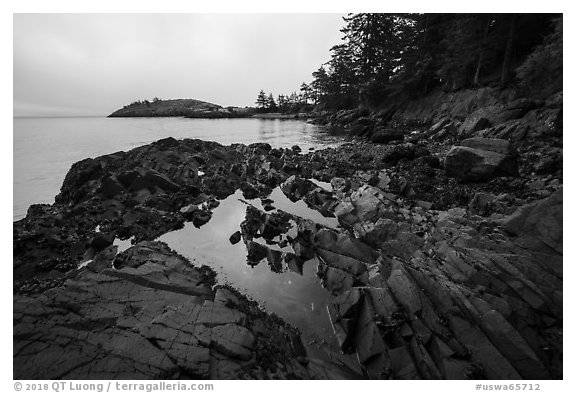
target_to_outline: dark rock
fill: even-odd
[[[212,216],[212,212],[209,210],[197,210],[193,213],[192,218],[192,222],[195,227],[199,228],[210,220]]]
[[[484,117],[478,114],[468,117],[462,125],[459,132],[460,136],[464,137],[468,137],[479,131],[489,128],[491,125],[490,121]]]
[[[14,296],[14,377],[19,378],[46,379],[98,379],[105,378],[136,379],[180,378],[184,375],[195,378],[250,378],[257,369],[268,373],[279,365],[291,364],[290,359],[303,356],[301,351],[277,344],[290,337],[290,342],[296,342],[298,337],[277,319],[266,315],[244,297],[229,290],[213,290],[214,274],[206,269],[195,267],[160,243],[144,242],[124,252],[116,269],[104,269],[97,273],[85,268],[67,282],[66,287],[55,288],[41,295]],[[250,329],[252,319],[260,322],[265,328],[259,330],[257,337]],[[263,361],[264,348],[275,348],[271,361]],[[301,378],[309,378],[305,366],[299,366]]]
[[[412,144],[407,143],[407,144],[398,145],[394,146],[391,150],[387,151],[382,157],[382,161],[386,163],[394,165],[398,163],[402,159],[406,160],[410,160],[416,157],[416,153],[417,151],[416,147]]]
[[[480,138],[472,138],[461,142],[461,146],[453,146],[446,156],[444,167],[447,176],[454,177],[466,181],[484,181],[494,177],[503,176],[518,176],[518,167],[516,157],[516,153],[508,141],[498,139]]]
[[[563,254],[563,191],[561,187],[559,190],[546,199],[527,205],[520,207],[517,211],[504,221],[503,225],[505,230],[510,233],[521,238],[524,244],[533,249],[547,249],[552,250],[561,255]]]
[[[248,144],[248,148],[253,150],[256,153],[265,153],[263,154],[270,152],[272,149],[271,145],[267,143],[263,143],[262,142],[258,143],[253,143],[249,145]]]
[[[350,186],[350,181],[347,179],[335,177],[330,181],[332,188],[335,193],[343,193],[349,190]]]
[[[368,360],[386,351],[386,347],[379,330],[376,324],[374,311],[371,306],[368,297],[364,296],[362,300],[361,307],[355,327],[354,344],[358,359],[361,364],[366,364]]]
[[[335,294],[339,294],[347,291],[351,289],[354,283],[354,277],[352,274],[348,273],[343,270],[335,268],[323,264],[319,266],[318,270],[318,274],[322,281],[323,287]]]
[[[355,262],[351,262],[351,260],[355,260],[364,264],[373,264],[377,258],[377,254],[374,250],[363,243],[345,234],[338,234],[337,232],[327,229],[320,229],[314,238],[315,245],[318,247],[319,251],[323,251],[327,252],[326,257],[339,255],[351,259],[347,259],[355,267],[350,267],[355,274],[366,269]]]
[[[498,178],[485,183],[459,183],[427,165],[426,157],[442,157],[446,149],[436,141],[417,142],[412,161],[399,159],[394,165],[382,162],[382,156],[405,145],[354,143],[303,155],[263,145],[226,147],[197,140],[167,141],[96,159],[95,171],[78,189],[66,188],[65,204],[31,206],[27,217],[14,223],[14,377],[39,378],[264,378],[357,377],[359,372],[371,378],[520,378],[525,377],[562,378],[562,192],[528,205],[502,220],[512,209],[561,188],[561,167],[553,176],[541,177],[535,167],[546,157],[562,157],[557,137],[549,140],[519,145],[523,178],[512,181]],[[358,363],[333,351],[323,335],[313,345],[351,367],[306,357],[297,333],[277,317],[268,315],[231,288],[216,288],[215,273],[185,261],[162,244],[148,241],[184,224],[183,217],[205,223],[218,202],[240,188],[249,186],[265,208],[273,203],[264,199],[276,184],[281,184],[289,197],[327,215],[335,213],[341,226],[326,228],[319,223],[277,210],[270,214],[248,205],[245,220],[229,241],[245,241],[250,266],[266,260],[265,268],[280,274],[308,274],[310,264],[316,264],[322,284],[331,292],[328,310],[338,344],[345,353],[355,353]],[[476,91],[475,101],[467,101],[456,116],[450,110],[426,111],[428,119],[464,116],[492,100]],[[463,142],[462,148],[507,155],[506,143],[475,139]],[[137,244],[117,256],[112,236],[103,244],[92,243],[93,237],[113,234]],[[132,191],[128,192],[98,192],[109,179]],[[353,126],[361,125],[356,111],[339,113],[339,117]],[[334,193],[321,189],[305,177],[332,181]],[[303,174],[288,179],[282,167]],[[204,159],[203,176],[197,176],[198,164]],[[81,171],[93,165],[89,163],[75,167]],[[84,268],[76,269],[79,264],[91,260]],[[93,232],[97,224],[103,234]]]
[[[545,158],[540,162],[535,165],[535,170],[537,174],[542,175],[553,174],[563,169],[563,158],[562,154],[553,157]]]
[[[86,188],[88,183],[102,175],[102,164],[94,159],[89,158],[73,164],[70,170],[67,174],[62,185],[60,193],[56,197],[55,199],[57,203],[79,202],[83,198],[85,197],[89,190]]]
[[[241,235],[240,231],[238,231],[236,232],[230,236],[229,240],[231,244],[237,244],[241,239]]]
[[[419,379],[417,370],[408,350],[406,347],[401,346],[390,350],[389,353],[392,368],[395,376],[399,379],[408,380]]]
[[[497,196],[489,193],[476,193],[470,202],[469,206],[468,206],[470,210],[476,214],[483,215],[483,216],[487,215],[491,210],[491,206],[495,200],[496,200]]]
[[[216,149],[211,150],[209,154],[213,158],[220,161],[225,161],[228,159],[228,155],[227,154],[223,149],[219,148],[214,148]]]
[[[122,186],[114,176],[110,176],[105,179],[102,183],[100,188],[100,192],[103,193],[106,198],[113,198],[124,190]]]
[[[422,308],[422,304],[419,292],[416,286],[409,278],[403,270],[399,269],[395,269],[391,273],[387,281],[388,285],[398,301],[405,309],[412,316],[419,314]]]
[[[428,155],[423,157],[423,161],[431,168],[437,169],[442,167],[440,166],[442,165],[440,160],[437,156],[433,155]]]
[[[119,174],[118,175],[117,177],[120,183],[125,187],[129,188],[132,184],[140,175],[136,170],[129,170],[131,171],[126,171]]]
[[[495,310],[491,310],[481,317],[482,325],[492,341],[498,344],[499,349],[512,363],[522,376],[527,379],[547,379],[550,377],[538,357],[518,332]]]
[[[404,132],[399,130],[391,129],[376,129],[373,133],[370,140],[374,143],[385,144],[394,141],[402,141],[404,138]]]
[[[259,194],[258,190],[254,187],[250,185],[246,184],[241,187],[244,198],[248,199],[249,200],[257,198]]]
[[[119,247],[112,245],[106,248],[97,254],[93,259],[87,266],[87,270],[88,269],[94,272],[98,273],[108,268],[112,268],[114,258],[117,253]]]
[[[200,165],[204,165],[206,163],[206,159],[200,155],[194,155],[192,158]]]
[[[362,296],[361,291],[357,288],[352,288],[352,289],[341,294],[334,298],[328,309],[336,337],[338,339],[341,349],[346,353],[350,353],[353,349],[353,342],[354,324],[359,312]]]
[[[141,170],[140,174],[144,183],[149,185],[156,186],[164,190],[171,191],[176,191],[180,189],[180,186],[171,181],[168,177],[162,174],[152,170]]]
[[[180,209],[180,212],[186,219],[191,220],[194,218],[195,213],[199,210],[198,205],[194,204],[190,204],[190,205],[184,207]]]
[[[246,241],[247,253],[247,258],[248,264],[254,266],[256,265],[268,256],[268,248],[254,241],[248,240]]]
[[[90,246],[97,250],[102,250],[104,249],[113,243],[115,236],[112,234],[99,233],[91,239],[90,244]]]
[[[301,199],[306,195],[313,189],[316,188],[316,185],[307,179],[303,179],[295,175],[290,176],[280,187],[283,192],[290,200],[294,202]]]
[[[255,342],[255,338],[249,330],[236,324],[224,324],[226,325],[215,326],[211,331],[211,343],[220,352],[225,355],[244,360],[249,360],[252,356],[252,351]]]
[[[534,102],[524,98],[521,98],[505,104],[500,104],[481,107],[467,117],[460,129],[460,135],[464,137],[468,137],[479,131],[486,129],[492,126],[497,126],[501,124],[521,117],[534,107]]]

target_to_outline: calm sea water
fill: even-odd
[[[215,141],[223,144],[265,142],[275,147],[290,147],[297,144],[305,151],[312,147],[319,148],[337,145],[340,139],[328,134],[323,128],[297,120],[227,119],[142,118],[76,117],[78,118],[15,118],[13,147],[14,157],[14,191],[13,219],[18,220],[24,217],[29,206],[35,203],[53,203],[66,174],[73,163],[88,157],[94,157],[140,146],[170,136],[176,138],[196,138]]]

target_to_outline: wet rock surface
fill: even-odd
[[[563,256],[562,137],[555,130],[540,140],[540,130],[514,141],[514,154],[508,141],[494,140],[496,126],[525,119],[533,131],[537,116],[532,103],[518,102],[502,107],[480,95],[474,99],[490,102],[499,111],[425,114],[432,125],[422,132],[400,132],[405,139],[393,138],[379,144],[360,141],[304,154],[298,149],[275,149],[266,144],[224,146],[208,141],[165,139],[143,147],[78,162],[70,170],[54,205],[32,205],[24,219],[14,223],[14,378],[50,379],[129,378],[293,378],[458,379],[562,379],[562,300]],[[301,341],[302,334],[231,287],[215,286],[215,273],[207,267],[196,266],[154,239],[189,222],[202,231],[223,199],[239,190],[247,202],[259,200],[261,208],[247,204],[244,219],[225,242],[244,245],[248,265],[266,264],[273,273],[293,272],[301,275],[306,263],[317,262],[317,279],[330,295],[327,311],[339,352],[355,357],[355,371],[318,357]],[[501,169],[482,154],[516,157],[510,169],[470,178],[471,166],[455,179],[453,171],[466,167],[453,152],[456,145],[482,155],[473,165]],[[292,202],[303,203],[320,214],[314,220],[281,210],[269,196],[278,187]],[[471,126],[472,141],[459,141],[458,131],[469,114],[491,123]],[[365,131],[379,128],[369,118],[356,124]],[[134,246],[119,253],[117,241],[129,239]],[[340,120],[352,124],[356,121],[353,113],[343,113]]]
[[[87,379],[110,378],[126,379],[191,378],[195,379],[218,378],[253,378],[269,376],[279,372],[285,374],[287,378],[309,378],[314,377],[298,359],[302,357],[298,335],[295,330],[261,311],[258,306],[230,288],[222,287],[213,288],[215,274],[208,269],[191,266],[188,261],[174,253],[163,243],[144,241],[126,251],[97,272],[84,268],[62,285],[35,297],[14,295],[14,379]]]

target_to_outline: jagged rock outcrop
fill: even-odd
[[[354,355],[366,378],[482,379],[562,378],[562,170],[554,167],[538,172],[549,145],[519,149],[520,178],[464,184],[446,176],[441,166],[442,152],[413,143],[385,145],[350,144],[302,155],[295,149],[275,149],[266,144],[224,146],[211,142],[167,138],[146,146],[76,163],[67,175],[55,205],[32,205],[26,218],[14,224],[14,376],[32,378],[347,378],[354,375],[309,356],[301,347],[297,333],[273,317],[267,316],[231,288],[214,288],[213,272],[192,265],[160,244],[150,241],[190,220],[198,227],[210,220],[221,199],[240,189],[246,199],[260,198],[262,210],[249,205],[238,233],[230,233],[230,243],[244,243],[248,265],[266,264],[274,272],[303,274],[305,263],[317,262],[319,279],[331,296],[328,313],[340,351]],[[276,186],[292,201],[303,201],[335,225],[324,224],[277,210],[269,195]],[[506,143],[477,139],[463,143],[467,149],[482,150],[494,145],[501,154]],[[131,238],[135,246],[117,255],[117,240]],[[331,184],[318,187],[310,178]]]
[[[259,144],[248,146],[225,147],[216,143],[197,140],[176,141],[172,138],[168,138],[125,152],[121,152],[76,162],[65,177],[60,194],[56,196],[56,206],[36,205],[31,207],[26,218],[17,223],[14,238],[14,274],[16,280],[53,279],[56,273],[72,269],[77,265],[94,257],[104,247],[97,247],[91,238],[107,236],[109,243],[115,239],[152,240],[166,232],[182,227],[185,221],[192,221],[198,228],[210,220],[211,212],[218,204],[216,199],[230,195],[240,188],[253,193],[252,198],[266,193],[289,176],[282,168],[290,172],[297,154],[289,150],[272,150],[269,145]]]
[[[525,98],[521,98],[505,103],[500,103],[481,107],[469,115],[462,124],[459,129],[459,136],[464,138],[469,137],[478,132],[491,127],[496,126],[509,121],[523,117],[526,113],[534,107],[535,103]]]
[[[487,379],[557,378],[562,360],[561,328],[562,324],[562,285],[561,258],[552,247],[534,252],[527,250],[523,237],[540,236],[555,246],[561,248],[561,191],[512,215],[503,228],[469,214],[463,209],[440,211],[403,207],[402,199],[386,197],[384,190],[365,185],[338,196],[341,202],[334,210],[342,224],[353,229],[359,239],[373,247],[367,247],[348,235],[311,225],[299,225],[299,235],[292,241],[298,244],[302,226],[308,231],[308,257],[315,255],[322,261],[319,271],[325,285],[335,296],[329,310],[335,333],[343,351],[355,353],[371,378],[424,378]],[[545,207],[556,209],[540,228],[548,227],[551,236],[533,227]],[[519,238],[510,238],[504,231],[515,230]],[[385,226],[382,217],[390,217]]]

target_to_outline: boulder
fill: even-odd
[[[232,245],[237,244],[241,239],[241,235],[240,231],[236,231],[235,233],[230,236],[229,240]]]
[[[385,144],[394,141],[402,141],[404,138],[404,132],[396,129],[376,129],[373,133],[370,140],[374,143]]]
[[[465,181],[485,181],[495,177],[504,176],[518,176],[518,171],[517,156],[509,141],[500,139],[484,138],[477,138],[472,138],[462,141],[461,146],[453,146],[447,154],[444,165],[445,172],[447,176],[456,178]]]

